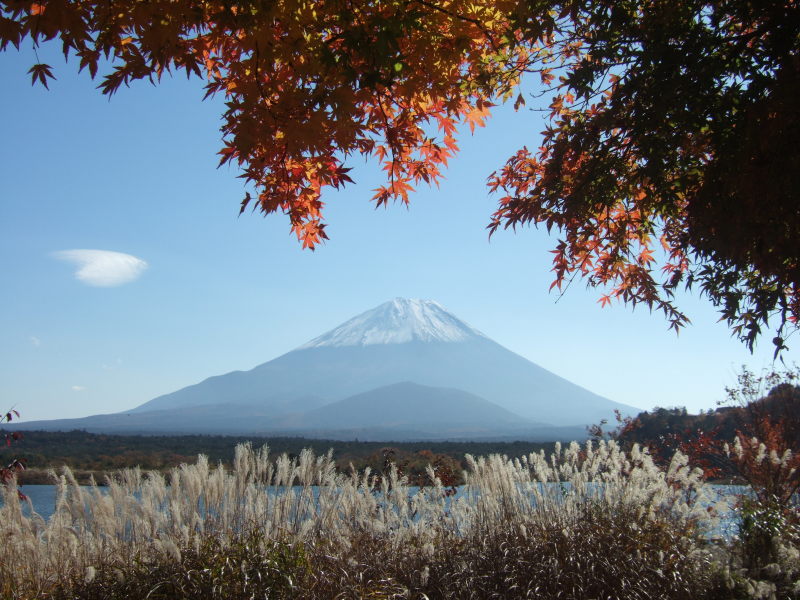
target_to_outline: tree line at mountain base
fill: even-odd
[[[374,472],[383,472],[388,460],[400,467],[412,482],[424,482],[427,465],[435,466],[441,473],[449,472],[456,486],[462,482],[461,472],[466,466],[466,454],[478,455],[499,454],[518,456],[541,450],[552,451],[555,443],[517,442],[378,442],[325,440],[297,437],[259,437],[208,435],[156,436],[98,434],[77,430],[68,432],[26,431],[20,443],[0,451],[0,460],[6,454],[13,455],[29,467],[17,474],[19,484],[52,484],[51,472],[67,465],[81,483],[89,483],[90,477],[102,485],[107,477],[124,468],[139,467],[144,470],[167,471],[182,464],[193,463],[199,454],[206,455],[212,464],[220,463],[231,466],[237,444],[250,442],[255,446],[268,445],[274,453],[298,456],[303,449],[309,449],[320,455],[332,451],[338,469],[348,471],[351,466],[361,473],[367,466]]]
[[[518,456],[541,450],[552,451],[556,442],[509,442],[430,441],[408,442],[345,441],[294,437],[267,437],[208,435],[171,435],[159,436],[100,434],[76,430],[67,432],[32,431],[16,437],[13,448],[0,449],[0,465],[12,460],[29,468],[16,472],[19,484],[51,483],[50,471],[68,466],[83,484],[92,478],[102,485],[107,475],[131,467],[165,472],[179,465],[193,462],[200,453],[207,456],[210,462],[231,466],[236,445],[249,441],[257,446],[268,445],[274,453],[298,456],[304,448],[321,455],[331,450],[338,470],[363,472],[367,467],[374,473],[384,472],[391,462],[414,484],[425,485],[428,465],[434,467],[439,475],[454,485],[461,484],[468,454],[473,456],[495,454]],[[687,454],[709,480],[734,483],[750,483],[742,479],[740,468],[730,457],[733,447],[740,448],[754,438],[765,444],[765,451],[782,456],[787,450],[795,454],[800,447],[800,386],[795,384],[800,377],[799,371],[772,372],[758,375],[744,369],[738,377],[738,385],[727,390],[728,397],[724,406],[695,415],[688,413],[685,408],[656,408],[633,417],[620,418],[617,430],[606,432],[600,425],[589,427],[589,434],[597,439],[610,436],[629,449],[635,444],[646,447],[658,463],[667,464],[677,450]]]

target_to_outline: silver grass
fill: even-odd
[[[184,549],[197,549],[204,536],[212,536],[224,546],[254,531],[268,539],[292,544],[323,541],[333,553],[337,547],[345,557],[357,538],[379,539],[386,552],[406,553],[411,547],[420,556],[419,581],[429,579],[425,564],[438,550],[473,535],[509,531],[526,539],[545,525],[569,533],[589,506],[602,506],[607,512],[629,510],[645,519],[669,518],[678,527],[713,527],[713,515],[705,509],[713,499],[698,470],[691,469],[685,456],[677,452],[667,470],[658,469],[646,449],[635,447],[627,453],[612,441],[558,446],[548,457],[543,451],[514,459],[499,455],[483,457],[466,456],[465,487],[459,498],[447,497],[442,483],[432,468],[427,471],[433,485],[420,490],[410,488],[407,480],[393,467],[379,479],[371,471],[338,473],[331,454],[316,456],[308,449],[294,459],[284,454],[270,459],[268,447],[254,449],[248,444],[237,446],[232,469],[210,465],[206,456],[171,470],[167,477],[130,468],[107,482],[106,488],[80,486],[68,468],[56,477],[57,496],[54,514],[46,521],[30,509],[30,517],[23,513],[13,485],[2,491],[5,500],[0,508],[0,534],[6,542],[0,546],[0,577],[14,576],[14,597],[24,597],[54,584],[83,579],[103,566],[119,569],[134,557],[143,561],[167,557],[179,563]]]

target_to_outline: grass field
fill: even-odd
[[[0,515],[0,595],[4,598],[164,598],[320,598],[626,598],[744,598],[771,591],[781,597],[795,597],[798,559],[796,535],[775,536],[775,560],[753,571],[743,541],[711,542],[704,535],[717,519],[708,486],[680,453],[662,470],[638,447],[627,454],[612,442],[561,447],[512,459],[496,454],[481,458],[466,457],[465,494],[453,498],[431,466],[428,486],[416,491],[392,466],[381,472],[341,472],[331,454],[270,455],[266,448],[238,445],[231,467],[212,466],[204,456],[174,469],[168,475],[134,469],[122,471],[105,492],[80,486],[67,469],[59,478],[59,502],[52,518],[25,517],[10,488]]]

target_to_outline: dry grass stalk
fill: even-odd
[[[236,553],[246,539],[247,555],[264,557],[291,547],[289,565],[303,564],[289,587],[299,597],[439,597],[444,598],[491,597],[491,590],[512,586],[534,590],[537,576],[562,581],[568,568],[598,568],[604,549],[599,547],[591,565],[564,553],[582,539],[613,546],[604,551],[641,553],[645,568],[672,544],[679,555],[668,559],[679,566],[701,555],[694,533],[710,525],[706,489],[699,471],[690,469],[684,456],[677,454],[666,472],[657,467],[646,452],[636,448],[627,454],[612,442],[587,443],[511,460],[505,456],[469,457],[464,494],[450,499],[432,472],[433,486],[416,491],[395,470],[380,479],[367,473],[338,473],[331,455],[317,456],[306,450],[294,459],[284,455],[270,459],[267,448],[237,447],[232,470],[210,465],[205,457],[172,470],[167,481],[161,474],[127,470],[105,488],[79,486],[67,468],[59,477],[56,510],[47,522],[36,514],[25,516],[9,487],[0,514],[0,595],[5,598],[45,597],[49,590],[90,589],[110,573],[130,574],[138,569],[207,559],[211,539],[216,553]],[[627,588],[628,598],[647,597],[641,582],[608,564],[609,580]],[[565,580],[559,585],[590,586]],[[668,537],[682,531],[680,541]]]

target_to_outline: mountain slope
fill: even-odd
[[[210,378],[200,383],[154,399],[135,409],[130,413],[208,405],[234,404],[258,406],[262,413],[276,417],[293,412],[304,412],[353,395],[400,382],[414,382],[421,385],[458,389],[479,396],[531,421],[556,425],[587,425],[612,416],[614,408],[628,414],[638,414],[638,409],[605,399],[550,372],[499,345],[431,301],[395,299],[364,313],[293,351],[245,372],[238,371]]]
[[[457,389],[426,386],[410,382],[402,382],[360,393],[305,413],[297,418],[298,424],[304,427],[318,428],[401,427],[429,431],[448,431],[466,428],[488,431],[510,428],[521,428],[530,422],[478,396]]]

